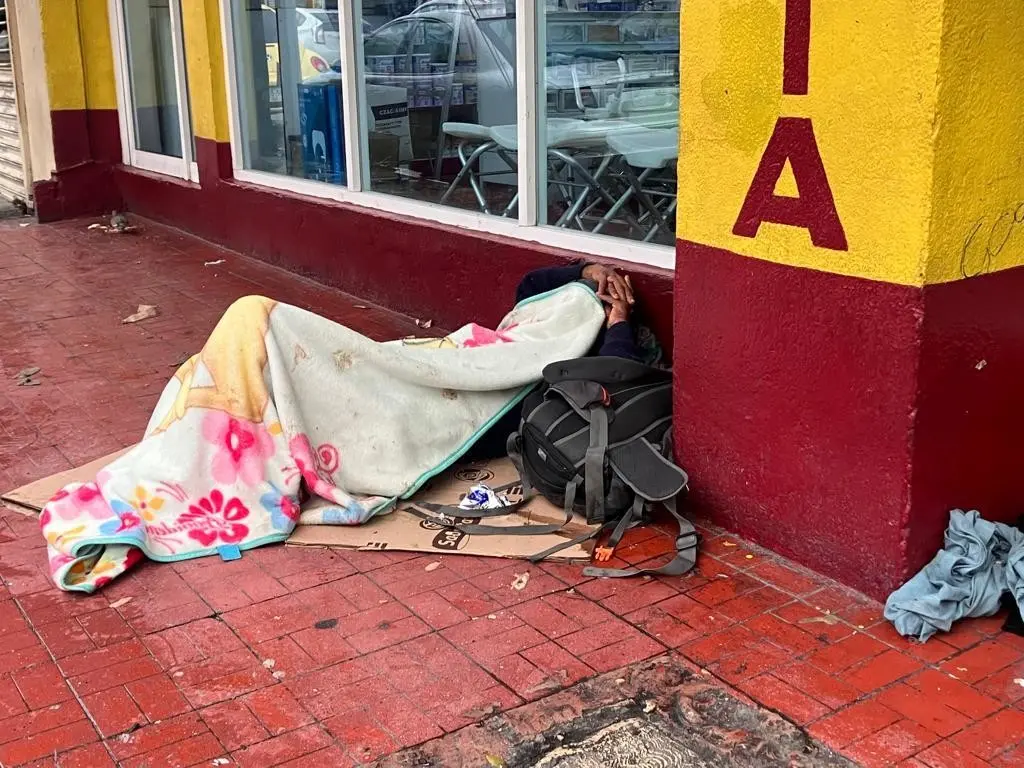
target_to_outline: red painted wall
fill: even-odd
[[[56,110],[51,112],[55,170],[50,179],[34,184],[34,201],[39,221],[48,221],[106,212],[122,207],[122,200],[116,185],[112,164],[120,161],[121,155],[119,122],[117,110]]]
[[[682,241],[678,246],[675,299],[676,445],[690,474],[694,501],[724,526],[870,594],[881,596],[903,578],[906,562],[905,532],[908,522],[911,431],[915,398],[920,294],[913,289],[776,264]]]
[[[691,475],[694,501],[722,525],[880,599],[927,563],[941,546],[950,508],[979,508],[988,519],[1011,520],[1024,511],[1024,396],[1024,318],[1019,309],[1024,291],[1024,268],[921,289],[785,266],[681,241],[678,246],[675,300],[676,445]]]
[[[925,288],[917,408],[914,437],[912,517],[908,535],[908,560],[914,568],[928,561],[941,544],[940,532],[946,525],[950,508],[978,509],[986,518],[1012,522],[1024,513],[1024,311],[1024,266]]]

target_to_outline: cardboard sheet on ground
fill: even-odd
[[[578,517],[558,533],[539,536],[468,535],[442,528],[403,511],[417,501],[456,505],[473,484],[482,482],[492,486],[499,486],[516,480],[515,470],[508,458],[480,464],[456,466],[432,481],[411,499],[400,503],[396,511],[357,526],[299,525],[287,541],[289,545],[324,546],[354,549],[449,553],[516,558],[525,558],[594,528]],[[0,496],[8,507],[23,514],[38,514],[53,495],[69,483],[90,481],[103,468],[129,449],[125,449],[78,467],[30,483]],[[516,526],[560,522],[564,515],[556,506],[538,497],[513,514],[489,520],[488,524],[498,526]],[[554,561],[587,560],[593,543],[569,547],[548,559]]]
[[[516,481],[516,472],[508,458],[480,464],[455,466],[433,480],[411,499],[401,502],[394,512],[374,518],[359,526],[325,525],[299,525],[287,541],[287,545],[324,546],[377,551],[385,550],[461,554],[513,558],[525,558],[596,528],[588,525],[579,517],[556,533],[544,535],[468,535],[421,519],[405,511],[418,501],[456,505],[473,484],[482,482],[494,487]],[[565,518],[562,510],[539,496],[512,514],[483,521],[490,525],[512,527],[560,522]],[[562,550],[548,559],[552,561],[589,560],[592,541]],[[464,523],[478,522],[465,517]]]
[[[3,494],[0,498],[11,510],[25,514],[39,514],[46,504],[57,492],[70,483],[92,481],[100,470],[131,449],[129,447],[111,454],[97,459],[87,464],[40,479]]]

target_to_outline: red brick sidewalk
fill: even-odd
[[[512,708],[539,732],[552,723],[532,710],[565,700],[560,690],[603,673],[660,656],[703,674],[707,682],[777,712],[859,764],[939,767],[1023,765],[1024,639],[999,633],[1000,619],[972,621],[922,646],[903,641],[881,618],[879,605],[718,530],[708,528],[698,570],[685,578],[625,581],[582,580],[578,566],[530,566],[495,559],[263,548],[232,564],[209,558],[172,565],[143,565],[92,598],[59,593],[46,579],[43,543],[34,520],[8,511],[0,522],[0,764],[61,766],[320,765],[357,765],[436,738],[467,739],[465,727]],[[257,292],[307,307],[380,339],[416,332],[413,322],[378,308],[359,308],[352,298],[151,224],[138,236],[113,237],[86,231],[87,221],[47,226],[0,223],[0,486],[6,488],[75,465],[136,441],[174,364],[197,349],[225,307],[238,296]],[[666,551],[672,537],[654,529],[634,533],[621,555],[634,564]],[[159,317],[134,326],[119,323],[141,303],[160,306]],[[12,377],[28,365],[42,368],[41,387],[17,387]],[[628,670],[588,682],[591,700],[632,673]],[[524,591],[512,590],[513,575],[528,569],[532,577]],[[476,753],[465,764],[484,764]]]

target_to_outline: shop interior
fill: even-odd
[[[679,59],[678,0],[547,0],[537,14],[536,49],[544,90],[537,94],[538,195],[539,224],[669,245],[673,243],[676,200]],[[356,5],[356,60],[364,189],[511,218],[519,217],[516,55],[516,3],[512,0],[364,0]],[[233,5],[236,66],[247,168],[341,185],[347,184],[342,93],[342,39],[336,0],[251,0]]]

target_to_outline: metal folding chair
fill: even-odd
[[[646,229],[641,239],[648,243],[661,233],[671,239],[674,235],[673,221],[677,203],[675,167],[678,157],[679,135],[678,129],[654,129],[638,127],[634,130],[610,134],[608,138],[609,147],[621,157],[617,173],[627,186],[617,201],[608,210],[593,231],[597,233],[635,199],[642,210],[638,220]]]
[[[505,174],[505,171],[484,172],[479,169],[482,157],[490,151],[501,157],[513,174],[517,169],[515,161],[508,152],[493,139],[490,128],[472,123],[445,122],[442,127],[443,135],[457,139],[457,152],[461,164],[461,168],[440,199],[440,204],[446,204],[460,185],[467,179],[474,193],[479,208],[483,213],[492,214],[486,198],[481,180],[484,176]],[[507,206],[502,215],[508,215],[509,210]]]

